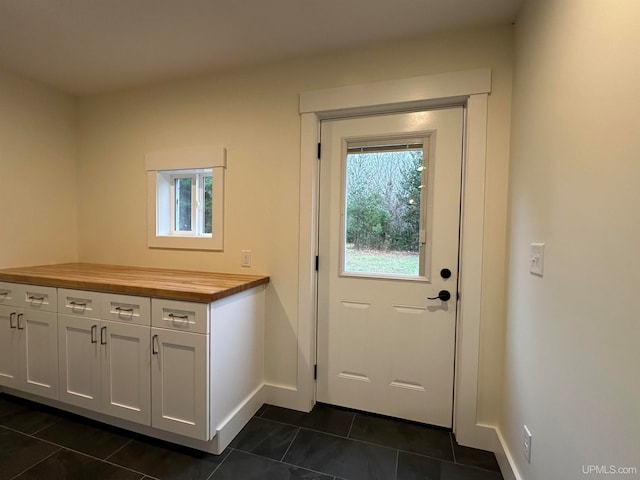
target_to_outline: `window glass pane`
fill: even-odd
[[[346,176],[344,266],[344,273],[377,274],[407,276],[420,276],[420,247],[421,199],[425,189],[422,148],[385,150],[378,147],[374,149],[349,149],[346,161]]]
[[[213,192],[213,180],[212,176],[203,176],[203,187],[204,207],[203,211],[204,219],[203,218],[204,232],[202,233],[211,234],[212,232],[212,214]]]
[[[175,195],[176,199],[175,220],[175,230],[178,231],[188,232],[192,231],[192,178],[175,178]]]

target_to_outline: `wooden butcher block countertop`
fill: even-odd
[[[46,286],[96,291],[207,303],[268,283],[269,276],[260,276],[149,268],[81,263],[62,264],[13,268],[0,270],[0,281],[32,284]]]

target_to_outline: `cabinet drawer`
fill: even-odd
[[[152,326],[162,328],[200,333],[209,333],[209,309],[209,304],[158,299],[152,299]]]
[[[78,290],[62,289],[58,289],[58,312],[70,315],[93,318],[100,318],[102,299],[103,301],[103,294],[96,292]]]
[[[12,301],[14,306],[31,309],[53,312],[57,312],[57,299],[56,288],[33,285],[21,284],[11,284],[14,288],[14,292]]]
[[[145,297],[111,294],[104,294],[102,304],[102,319],[140,325],[149,326],[151,322],[150,314],[151,312],[151,303],[149,298]]]
[[[17,302],[16,293],[16,284],[8,283],[4,282],[0,282],[0,305],[18,306]]]

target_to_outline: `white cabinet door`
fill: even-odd
[[[164,430],[205,441],[210,440],[208,399],[209,385],[209,348],[208,335],[173,331],[159,328],[152,328],[152,426]]]
[[[17,388],[19,384],[19,374],[20,364],[19,357],[20,353],[19,342],[20,338],[17,326],[17,309],[13,307],[0,306],[0,385]]]
[[[92,410],[99,411],[100,407],[100,359],[99,352],[100,348],[99,339],[100,320],[66,315],[59,315],[58,322],[59,326],[58,333],[60,358],[59,359],[60,385],[60,400],[78,406]]]
[[[100,328],[102,395],[102,409],[103,413],[146,425],[151,425],[150,338],[150,330],[148,326],[131,325],[117,322],[103,321]]]
[[[19,331],[21,352],[20,356],[23,372],[22,377],[24,381],[21,389],[34,394],[53,399],[58,399],[58,351],[57,314],[45,311],[23,310],[17,314],[17,327]]]
[[[59,315],[59,345],[60,357],[59,364],[61,387],[60,399],[65,402],[95,411],[143,424],[150,425],[150,354],[149,327],[125,324],[67,315]]]

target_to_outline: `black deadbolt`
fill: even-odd
[[[451,272],[448,268],[443,268],[442,270],[441,268],[440,274],[443,279],[447,279],[451,277],[452,273]]]

